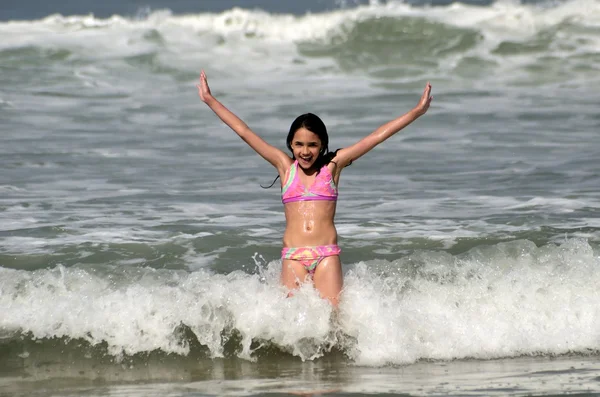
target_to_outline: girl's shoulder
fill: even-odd
[[[329,164],[334,164],[335,169],[341,170],[342,169],[352,164],[352,159],[346,157],[344,152],[344,148],[339,148],[333,152],[329,153],[330,157],[328,163]]]
[[[295,160],[286,154],[281,160],[280,164],[277,168],[278,173],[282,180],[288,175],[289,171],[294,163],[295,163]]]

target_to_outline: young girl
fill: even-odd
[[[390,121],[353,145],[330,153],[328,149],[328,136],[325,125],[318,117],[310,113],[299,116],[292,124],[287,139],[287,146],[293,157],[269,144],[252,131],[245,123],[212,96],[205,74],[202,70],[198,87],[200,99],[226,124],[234,131],[253,149],[276,168],[281,181],[286,224],[283,241],[281,283],[291,291],[295,289],[308,278],[312,278],[315,287],[323,298],[328,299],[334,306],[338,305],[339,297],[343,284],[342,270],[339,256],[340,250],[337,244],[337,233],[334,222],[340,174],[345,167],[426,113],[431,103],[431,84],[427,84],[420,100],[415,108],[402,116]]]

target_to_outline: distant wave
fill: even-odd
[[[181,80],[192,77],[172,66],[189,64],[189,54],[218,54],[219,59],[227,58],[227,54],[251,52],[256,54],[256,60],[249,56],[248,61],[279,65],[284,54],[309,60],[323,58],[333,60],[342,71],[366,70],[376,77],[393,78],[415,75],[426,69],[467,76],[485,76],[493,72],[503,74],[518,68],[528,73],[557,74],[557,68],[587,76],[593,74],[600,63],[600,33],[600,2],[596,0],[574,0],[557,4],[547,3],[528,5],[500,1],[485,7],[458,3],[434,7],[413,6],[399,2],[351,8],[328,12],[298,16],[235,8],[222,13],[185,15],[172,15],[168,9],[142,13],[136,18],[117,16],[105,19],[96,18],[92,15],[82,16],[51,15],[41,20],[0,23],[0,33],[4,39],[0,45],[0,55],[25,62],[66,61],[77,59],[126,58],[137,66],[147,66],[160,73],[171,73]],[[165,62],[160,55],[167,52],[175,62]]]
[[[264,11],[236,8],[220,13],[209,13],[182,15],[173,15],[170,10],[144,10],[135,17],[114,16],[104,19],[88,15],[64,16],[57,13],[40,20],[1,22],[1,30],[23,30],[28,28],[32,31],[43,27],[47,29],[77,29],[118,27],[131,29],[152,27],[164,29],[182,27],[190,28],[199,33],[212,33],[227,36],[290,42],[299,42],[330,39],[338,43],[344,36],[363,35],[372,40],[379,39],[385,41],[404,36],[434,36],[438,33],[445,33],[439,25],[447,25],[446,29],[469,29],[483,34],[519,38],[529,37],[544,31],[572,25],[593,28],[600,26],[600,2],[596,0],[572,0],[564,2],[545,2],[534,4],[521,4],[510,1],[498,1],[490,5],[477,6],[458,2],[443,6],[415,6],[396,1],[391,1],[383,5],[362,6],[299,16],[288,14],[272,14]]]

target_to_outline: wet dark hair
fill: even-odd
[[[319,155],[314,164],[314,166],[317,170],[317,174],[323,166],[328,164],[336,156],[338,149],[333,152],[329,152],[328,145],[329,139],[326,127],[322,120],[317,115],[310,113],[306,113],[297,117],[292,123],[286,139],[286,145],[292,154],[292,158],[295,159],[292,147],[292,142],[295,134],[299,129],[304,128],[312,132],[318,136],[321,141],[321,148]],[[260,186],[266,189],[272,187],[280,176],[278,175],[269,186]]]

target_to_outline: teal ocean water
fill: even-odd
[[[38,3],[32,0],[0,6],[0,395],[253,395],[277,393],[332,394],[476,395],[598,393],[600,336],[600,138],[600,2],[596,0],[473,3],[365,2],[204,2]],[[336,316],[309,285],[288,300],[278,284],[284,218],[279,188],[261,189],[275,178],[275,170],[249,148],[199,101],[195,85],[201,68],[207,72],[213,93],[266,140],[284,150],[287,131],[296,115],[313,111],[327,123],[332,150],[354,143],[380,125],[414,107],[427,80],[433,85],[434,100],[428,114],[343,171],[336,218],[345,276],[342,304]]]

